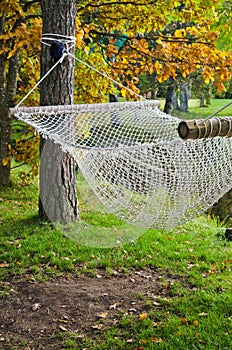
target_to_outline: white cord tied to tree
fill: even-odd
[[[158,109],[159,101],[141,101],[137,102],[91,104],[68,106],[28,107],[17,107],[11,111],[16,117],[35,127],[38,132],[60,144],[64,150],[73,155],[94,193],[107,209],[126,222],[142,228],[153,228],[172,227],[187,221],[203,212],[215,202],[232,187],[232,138],[222,138],[198,139],[194,141],[184,141],[179,137],[178,130],[181,120],[165,114]],[[202,132],[204,137],[213,136],[213,130],[208,127],[207,131]],[[63,51],[61,57],[57,57],[57,61],[51,70],[63,60]],[[43,37],[43,41],[49,41],[54,36],[50,34]],[[66,47],[65,54],[70,55],[76,59]],[[68,38],[69,44],[73,45],[72,39]],[[58,41],[67,39],[62,37]],[[199,130],[199,125],[195,126]]]

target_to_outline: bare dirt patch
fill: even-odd
[[[55,336],[61,332],[72,332],[81,337],[94,335],[97,330],[117,323],[117,317],[118,313],[130,314],[140,314],[147,310],[146,298],[167,297],[169,292],[169,287],[174,281],[175,277],[160,275],[154,269],[134,270],[126,274],[116,270],[114,275],[109,277],[98,271],[94,277],[85,274],[78,277],[69,276],[58,278],[53,281],[39,283],[30,281],[26,278],[16,281],[12,287],[15,291],[11,291],[10,295],[0,299],[0,349],[55,349],[63,349],[63,338]]]

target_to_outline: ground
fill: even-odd
[[[101,271],[96,271],[95,275],[84,274],[79,276],[66,275],[47,282],[37,282],[29,276],[22,277],[14,282],[3,282],[10,292],[0,300],[1,319],[0,338],[0,349],[8,350],[15,349],[39,350],[44,349],[64,349],[62,338],[56,334],[72,332],[81,338],[85,336],[91,337],[99,330],[117,323],[117,317],[119,313],[139,315],[145,313],[147,308],[146,296],[154,300],[157,296],[168,297],[169,290],[168,286],[172,284],[176,278],[168,275],[161,275],[153,269],[133,270],[126,274],[121,271],[113,271],[113,275],[106,275]]]

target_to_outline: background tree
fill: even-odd
[[[200,71],[206,83],[214,81],[219,89],[223,89],[223,82],[231,76],[231,56],[223,50],[217,50],[216,45],[218,34],[210,27],[220,18],[216,8],[222,1],[213,1],[206,4],[203,0],[193,1],[182,6],[181,2],[173,1],[166,6],[166,1],[161,1],[150,2],[145,6],[144,2],[132,1],[128,4],[127,2],[82,1],[80,7],[78,4],[78,15],[81,22],[85,52],[84,59],[95,66],[96,60],[104,68],[104,59],[111,67],[111,75],[123,81],[126,86],[138,92],[138,79],[140,74],[156,74],[158,82],[162,82],[171,77],[175,80],[179,72],[184,79],[196,70]],[[85,82],[85,89],[91,98],[92,90],[88,88],[88,82]],[[116,42],[126,38],[123,45],[119,49]],[[122,94],[128,98],[132,96],[122,89]],[[81,68],[78,75],[83,75]],[[106,66],[106,72],[110,71]]]
[[[38,1],[1,1],[0,14],[0,185],[10,185],[10,164],[12,118],[9,114],[9,107],[13,106],[15,102],[15,96],[17,85],[17,77],[20,64],[20,53],[27,45],[27,50],[23,52],[28,54],[38,49],[40,32],[40,21],[38,21]],[[27,39],[33,36],[33,42]]]
[[[76,193],[75,161],[69,154],[62,152],[61,147],[50,140],[42,140],[41,145],[42,156],[44,159],[40,169],[40,194],[39,213],[42,218],[48,215],[50,220],[64,223],[75,220],[78,216],[78,203]],[[66,56],[63,62],[57,66],[41,84],[41,92],[40,105],[58,105],[73,104],[74,100],[74,70],[75,62],[70,56]],[[43,23],[43,33],[49,33],[67,36],[74,36],[76,25],[76,0],[71,0],[67,2],[66,0],[42,0],[41,3]],[[44,76],[54,62],[50,54],[50,48],[44,45],[41,53],[41,76]],[[46,155],[42,154],[46,151]]]

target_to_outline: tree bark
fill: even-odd
[[[17,51],[10,59],[8,63],[4,53],[0,57],[0,116],[0,185],[9,186],[11,183],[10,174],[10,170],[11,166],[9,154],[9,146],[11,143],[12,117],[9,113],[9,108],[13,106],[13,98],[16,92],[17,77],[19,66],[19,52]],[[8,72],[6,75],[6,67],[8,64]]]
[[[207,212],[209,212],[211,216],[219,218],[224,224],[229,224],[229,227],[231,227],[232,219],[232,190],[228,191],[223,197],[219,199],[219,201],[212,206],[212,208]]]
[[[200,96],[200,107],[205,107],[205,92],[203,89]]]
[[[76,168],[74,160],[69,154],[63,152],[60,146],[51,141],[42,139],[41,144],[40,190],[39,211],[40,217],[48,219],[53,222],[58,222],[65,223],[79,219],[78,202],[76,192],[76,179],[75,172]],[[74,95],[74,61],[70,56],[66,56],[63,62],[58,65],[48,76],[41,85],[41,92],[40,105],[59,105],[72,104]],[[71,36],[75,36],[76,0],[42,0],[41,3],[43,23],[43,33],[47,33]],[[47,71],[55,64],[50,54],[50,48],[44,45],[41,54],[41,76],[44,76]]]
[[[177,96],[176,91],[174,91],[172,101],[173,106],[174,110],[179,110],[179,105]]]
[[[187,83],[183,82],[181,82],[180,85],[180,110],[184,112],[188,112],[188,87]]]
[[[169,114],[171,114],[173,98],[175,90],[175,88],[173,78],[169,78],[169,84],[167,90],[165,104],[164,109],[164,113]]]

